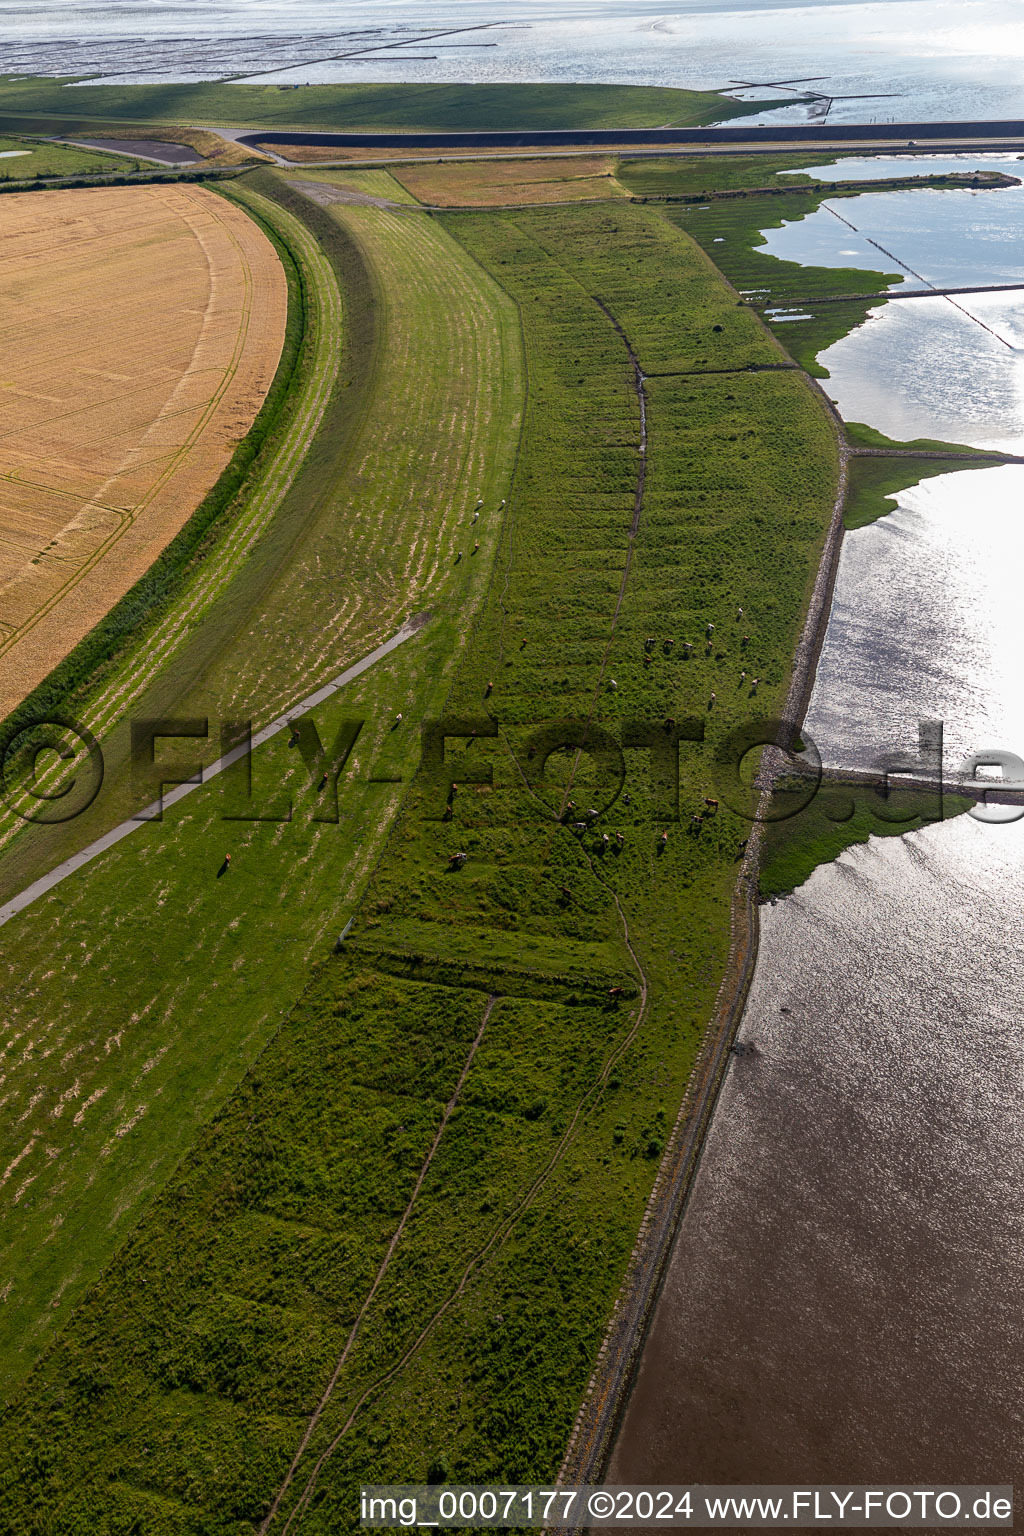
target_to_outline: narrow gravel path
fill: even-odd
[[[0,927],[71,876],[155,818],[162,808],[171,807],[242,759],[248,751],[256,749],[291,726],[292,722],[327,700],[413,636],[423,627],[425,616],[419,615],[409,619],[397,633],[366,656],[254,735],[250,744],[243,744],[204,769],[199,780],[178,785],[163,796],[162,801],[150,805],[59,865],[0,907]]]

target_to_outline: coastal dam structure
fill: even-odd
[[[255,131],[238,138],[245,144],[298,144],[321,147],[474,149],[485,148],[627,145],[699,147],[714,145],[735,147],[763,145],[774,147],[785,144],[821,146],[865,142],[890,145],[929,142],[1024,142],[1024,120],[999,121],[854,124],[702,127],[692,128],[515,130],[468,132],[353,133],[349,132]]]

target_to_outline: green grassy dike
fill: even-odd
[[[285,516],[264,547],[265,579],[238,568],[185,658],[146,695],[182,710],[278,706],[366,649],[413,606],[434,613],[422,634],[316,716],[324,742],[352,715],[368,721],[339,783],[340,824],[323,825],[310,775],[283,738],[256,758],[257,797],[295,799],[294,821],[224,829],[219,798],[206,792],[0,935],[11,986],[11,1037],[33,1043],[4,1059],[2,1168],[32,1143],[4,1192],[13,1290],[0,1321],[6,1530],[42,1536],[142,1533],[252,1536],[281,1490],[312,1413],[318,1421],[270,1528],[318,1536],[356,1528],[354,1488],[364,1481],[551,1477],[557,1469],[722,972],[743,821],[711,762],[730,730],[778,710],[835,490],[835,425],[797,371],[751,372],[789,359],[698,248],[738,285],[770,289],[768,301],[882,289],[887,276],[775,263],[753,249],[759,228],[814,207],[824,188],[686,209],[627,205],[444,215],[314,207],[270,172],[244,179],[263,215],[269,197],[328,248],[345,287],[344,375]],[[933,799],[830,783],[804,815],[769,828],[761,884],[765,896],[788,892],[851,844],[934,820]],[[614,757],[555,753],[538,783],[536,722],[569,717],[624,747],[625,779],[615,803],[581,839],[557,820],[564,794],[597,808],[614,794]],[[937,461],[855,459],[847,517],[866,520]],[[804,361],[865,316],[863,301],[778,332]],[[469,734],[449,740],[444,778],[419,771],[418,722],[445,712]],[[671,726],[700,719],[707,740],[679,745],[679,822],[663,775]],[[646,475],[634,541],[641,415],[627,339],[646,378]],[[724,165],[720,183],[736,189],[760,169]],[[234,854],[230,882],[214,878],[224,850]],[[132,666],[131,652],[111,670],[112,689]],[[474,409],[469,445],[452,431]],[[475,316],[469,337],[450,317]]]
[[[688,237],[656,209],[625,206],[461,216],[378,215],[437,229],[514,305],[526,361],[527,408],[506,518],[484,603],[453,679],[411,698],[479,733],[450,741],[451,821],[443,782],[419,773],[339,954],[320,961],[311,982],[6,1410],[0,1468],[11,1532],[252,1533],[267,1513],[317,1405],[323,1409],[272,1530],[300,1503],[303,1533],[354,1529],[357,1480],[552,1476],[558,1466],[724,966],[739,847],[749,828],[712,772],[713,751],[736,726],[778,710],[831,510],[838,468],[834,424],[798,372],[749,370],[786,358]],[[589,740],[625,740],[625,782],[612,809],[582,838],[557,820],[563,794],[599,808],[614,791],[614,758],[556,753],[541,785],[529,743],[540,721],[582,720]],[[680,744],[678,823],[664,745],[689,716],[703,722],[706,742]],[[646,474],[635,539],[641,420],[629,342],[646,374]],[[340,908],[324,893],[320,955]],[[722,803],[695,825],[707,795]]]
[[[275,454],[190,578],[168,590],[169,604],[76,705],[104,731],[114,799],[64,829],[67,852],[132,807],[130,776],[118,767],[127,713],[210,716],[211,739],[188,750],[213,759],[224,719],[270,718],[393,634],[412,610],[434,614],[417,636],[314,715],[328,751],[346,717],[366,722],[340,777],[338,821],[327,821],[318,776],[282,735],[254,758],[254,806],[239,809],[271,819],[226,821],[242,791],[221,779],[75,876],[0,931],[0,972],[4,979],[0,1169],[15,1164],[0,1194],[6,1260],[0,1314],[0,1383],[7,1398],[276,1028],[307,982],[312,957],[326,952],[359,894],[418,758],[418,732],[389,728],[397,712],[411,722],[440,709],[469,619],[483,597],[516,447],[522,401],[520,338],[516,307],[445,232],[422,216],[401,223],[376,210],[339,210],[337,220],[289,190],[263,174],[235,191],[289,234],[315,299],[302,378],[274,453],[297,431],[302,469],[285,491]],[[40,827],[4,849],[4,875],[17,890],[63,851]],[[478,492],[487,498],[479,557],[454,564]],[[255,509],[275,488],[283,497],[258,539],[247,533]],[[318,433],[309,433],[309,388],[334,389]],[[344,325],[322,319],[338,284],[342,280]],[[231,880],[216,878],[225,851],[233,854]],[[149,667],[153,676],[135,698],[129,691]]]
[[[82,133],[91,125],[118,123],[141,130],[148,124],[198,123],[211,125],[365,131],[498,130],[506,129],[623,128],[701,125],[758,112],[778,102],[739,102],[718,93],[656,87],[573,84],[326,84],[284,89],[275,84],[208,83],[136,85],[98,85],[55,78],[0,79],[0,127],[13,131]]]

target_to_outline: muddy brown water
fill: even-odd
[[[1024,1329],[1024,1022],[1019,1001],[1024,893],[1024,824],[989,828],[963,817],[901,839],[875,840],[819,870],[796,895],[765,910],[757,971],[739,1039],[754,1051],[734,1056],[610,1461],[608,1481],[627,1483],[1024,1482],[1020,1427]]]

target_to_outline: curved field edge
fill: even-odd
[[[935,444],[935,450],[940,456],[930,457],[927,448],[919,454],[913,454],[913,444],[895,446],[904,450],[907,456],[879,457],[856,457],[851,460],[849,493],[844,511],[844,525],[848,533],[867,526],[897,509],[899,493],[917,485],[926,479],[947,474],[992,467],[993,459],[980,457],[976,463],[954,463],[940,454],[959,451],[955,445]]]
[[[387,492],[376,513],[382,533],[393,532],[399,508],[418,504],[417,451],[402,468],[403,434],[415,420],[426,456],[447,445],[452,467],[488,497],[477,556],[439,569],[445,600],[425,628],[312,716],[328,752],[352,717],[364,724],[339,777],[337,820],[319,789],[320,768],[282,734],[254,755],[252,804],[238,775],[225,775],[73,877],[4,928],[0,946],[8,979],[6,1028],[0,1046],[0,1088],[8,1118],[0,1169],[14,1163],[1,1187],[8,1275],[0,1318],[0,1370],[9,1393],[159,1190],[203,1122],[213,1115],[285,1017],[308,978],[311,959],[326,952],[352,909],[416,766],[420,741],[411,722],[440,710],[472,616],[486,589],[519,428],[518,328],[513,307],[463,253],[456,290],[450,290],[446,237],[423,221],[428,259],[415,264],[417,224],[402,239],[410,260],[378,275],[377,324],[365,329],[363,344],[376,352],[375,379],[349,457]],[[480,403],[471,455],[450,425],[463,419],[452,403],[467,389]],[[429,329],[454,316],[448,351],[403,332],[411,306]],[[421,361],[407,400],[387,398],[388,381],[410,354]],[[470,279],[477,282],[476,341],[465,342]],[[439,477],[435,510],[441,526],[450,511]],[[381,237],[363,230],[364,249],[370,254]],[[437,292],[416,297],[432,274]],[[233,854],[228,879],[220,869],[226,852]],[[403,731],[391,728],[400,713],[411,723]]]
[[[236,196],[230,199],[242,206],[273,243],[288,278],[288,315],[283,348],[273,382],[249,431],[237,446],[230,461],[185,525],[131,590],[113,606],[108,614],[2,723],[4,742],[35,722],[88,709],[88,699],[111,669],[125,662],[129,649],[140,654],[151,642],[153,631],[180,596],[183,584],[222,536],[225,520],[238,513],[266,468],[266,458],[274,452],[274,436],[300,379],[302,355],[308,341],[308,295],[300,264],[281,230],[260,216],[255,208]],[[147,626],[141,641],[139,630]]]
[[[302,1531],[350,1529],[352,1481],[373,1476],[548,1476],[556,1469],[631,1251],[667,1133],[699,1047],[729,947],[730,904],[747,823],[725,807],[692,825],[713,785],[709,756],[735,726],[780,706],[833,504],[838,454],[831,420],[795,370],[750,372],[750,360],[782,361],[778,348],[689,241],[649,209],[454,218],[448,225],[518,303],[530,378],[525,434],[495,577],[448,702],[472,734],[449,744],[457,790],[446,822],[444,784],[418,777],[340,955],[320,968],[308,991],[8,1415],[8,1500],[22,1530],[44,1504],[74,1533],[137,1517],[145,1530],[257,1530],[281,1490],[280,1530],[302,1504]],[[623,840],[609,850],[600,831],[579,838],[554,815],[564,794],[600,797],[602,781],[570,754],[547,791],[530,780],[529,735],[556,711],[617,734],[630,719],[703,718],[709,741],[680,753],[681,825],[673,824],[648,748],[628,748],[628,793],[605,824]],[[650,463],[640,477],[640,402],[631,346],[645,370]],[[757,665],[761,692],[740,686],[741,653]],[[283,1489],[294,1451],[309,1428],[308,1455]],[[448,870],[453,847],[467,853],[462,870]],[[635,282],[641,251],[650,282]],[[744,649],[737,604],[751,632]]]
[[[110,794],[118,764],[117,742],[110,735],[133,702],[141,713],[166,714],[174,692],[164,688],[161,708],[139,708],[146,687],[163,672],[202,617],[242,567],[253,544],[275,515],[321,418],[337,365],[331,327],[324,318],[330,312],[337,321],[337,282],[307,231],[282,209],[274,217],[274,203],[237,188],[231,196],[267,232],[285,263],[289,281],[289,313],[284,353],[265,405],[219,480],[178,535],[139,582],[4,723],[0,740],[5,745],[36,722],[70,717],[84,723],[100,741],[107,756],[105,789],[92,811],[63,828],[25,829],[7,806],[0,838],[4,854],[3,890],[8,891],[31,869],[31,878],[107,828],[131,807]]]

